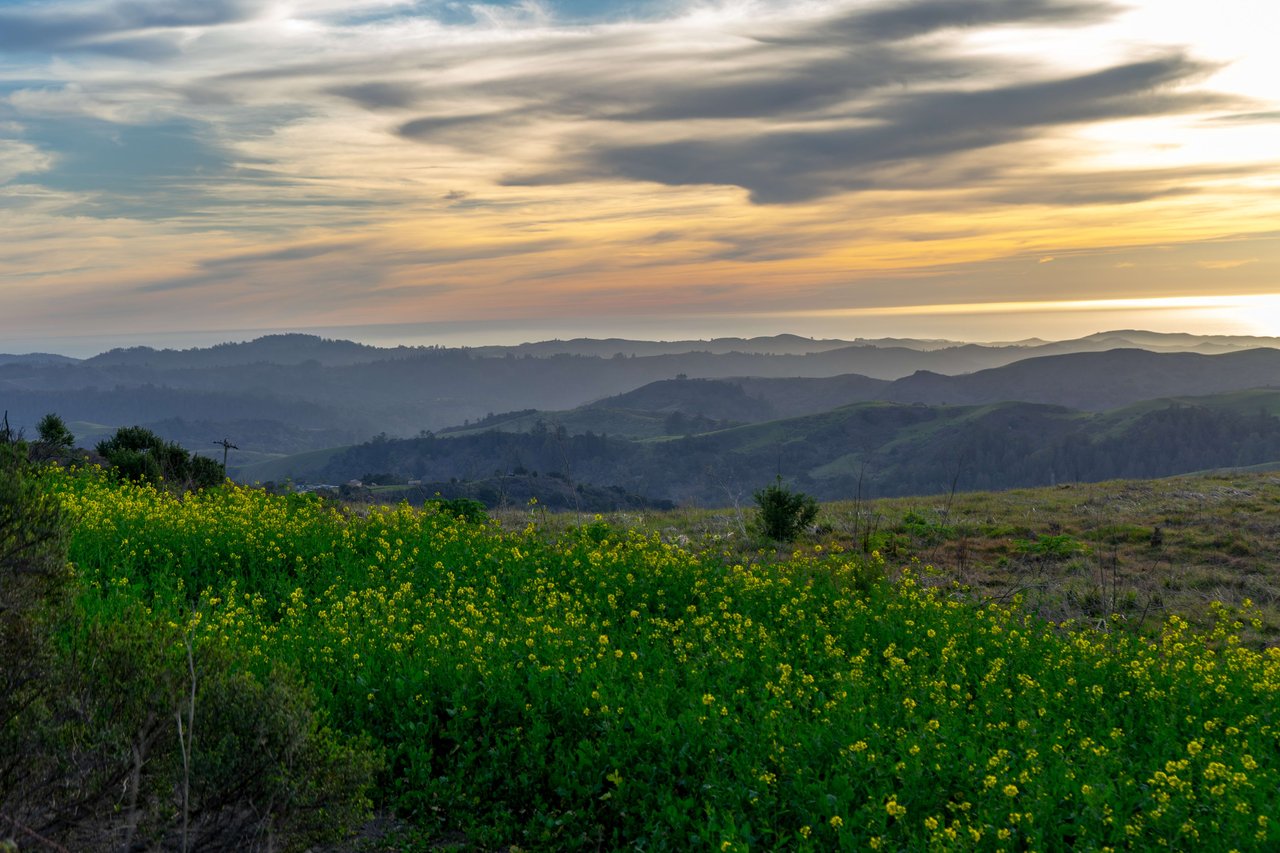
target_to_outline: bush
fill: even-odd
[[[1064,560],[1074,555],[1087,552],[1087,547],[1069,534],[1043,536],[1033,539],[1015,539],[1012,543],[1015,553],[1043,559],[1047,561]]]
[[[61,510],[56,502],[41,490],[36,469],[27,460],[28,447],[23,443],[0,443],[0,809],[6,809],[30,772],[28,752],[32,742],[32,729],[43,716],[52,691],[50,673],[54,665],[51,623],[58,607],[65,602],[70,576],[66,569]]]
[[[198,489],[219,485],[223,479],[222,468],[216,461],[207,457],[192,454],[176,443],[168,442],[152,431],[139,426],[119,428],[112,437],[99,443],[95,449],[106,459],[118,476],[134,482],[148,481],[154,483],[166,481],[182,489]]]
[[[780,476],[775,483],[753,494],[759,513],[755,525],[759,532],[775,541],[786,542],[793,541],[803,529],[812,524],[818,513],[818,505],[814,498],[801,492],[796,492],[784,486]]]
[[[451,499],[437,498],[426,501],[424,506],[436,509],[437,511],[452,515],[457,518],[469,523],[478,524],[486,522],[489,518],[485,504],[477,500],[465,498],[457,498]]]
[[[75,447],[75,438],[61,417],[53,413],[48,413],[37,424],[38,441],[32,449],[36,454],[52,458],[70,453]]]
[[[251,672],[243,655],[207,642],[188,648],[179,627],[135,604],[81,615],[89,621],[67,631],[65,647],[46,673],[47,694],[40,714],[30,716],[31,729],[15,748],[22,765],[5,804],[6,812],[43,835],[76,850],[161,849],[244,850],[299,850],[338,839],[369,816],[369,793],[379,762],[366,737],[343,738],[322,724],[312,692],[291,669],[276,666],[264,675]]]
[[[343,737],[325,726],[312,691],[291,668],[254,666],[244,651],[205,641],[191,646],[174,617],[125,596],[110,602],[68,571],[66,520],[52,489],[61,472],[29,462],[26,443],[0,444],[0,815],[67,848],[86,851],[132,849],[291,850],[333,840],[367,817],[378,754],[365,736]]]

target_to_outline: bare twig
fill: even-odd
[[[181,707],[175,713],[177,722],[179,742],[183,763],[182,811],[181,851],[188,852],[188,838],[190,795],[190,762],[194,729],[194,719],[197,683],[191,639],[189,633],[183,637],[186,650],[190,676],[190,693],[187,711],[187,725],[184,737],[184,731]]]
[[[0,818],[2,818],[20,832],[51,849],[60,853],[72,853],[67,848],[56,842],[44,836],[10,816],[0,813]]]

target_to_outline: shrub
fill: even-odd
[[[50,692],[53,649],[51,638],[51,615],[64,600],[70,579],[66,569],[61,507],[41,490],[37,472],[27,458],[28,449],[23,442],[0,444],[0,808],[6,808],[31,770],[27,765],[33,727],[43,717]]]
[[[25,443],[0,444],[0,814],[10,823],[76,850],[162,849],[291,850],[338,838],[367,815],[378,755],[365,735],[341,736],[325,726],[312,691],[290,667],[254,666],[244,650],[205,640],[190,645],[180,618],[124,596],[106,600],[68,570],[65,527],[70,524],[54,491],[69,474],[28,462]]]
[[[167,481],[182,489],[199,489],[221,484],[223,477],[222,468],[214,459],[192,454],[174,442],[168,442],[152,431],[139,426],[119,428],[112,437],[99,443],[95,449],[106,459],[118,476],[134,482],[149,481],[153,483]]]
[[[1013,548],[1016,553],[1051,561],[1064,560],[1074,555],[1087,552],[1087,547],[1070,535],[1065,534],[1041,536],[1035,539],[1015,539],[1012,543]]]
[[[75,438],[61,417],[53,413],[48,413],[38,422],[37,429],[40,443],[46,446],[50,451],[65,452],[74,448]]]
[[[451,499],[437,498],[426,502],[425,507],[434,507],[437,511],[449,514],[466,522],[477,524],[483,523],[488,520],[488,516],[485,504],[477,500],[465,498],[457,498]]]
[[[818,505],[814,498],[801,492],[796,492],[784,486],[780,476],[774,484],[753,494],[759,511],[756,526],[759,532],[775,541],[788,542],[793,541],[803,529],[812,524],[818,512]]]
[[[179,628],[139,604],[79,615],[89,621],[65,633],[65,648],[48,671],[44,713],[31,717],[32,730],[18,746],[23,766],[6,805],[7,813],[41,834],[76,850],[159,849],[250,850],[296,850],[338,839],[369,815],[369,793],[379,762],[366,737],[342,738],[321,723],[313,693],[292,670],[277,665],[261,675],[251,670],[243,654],[209,642],[187,647]]]

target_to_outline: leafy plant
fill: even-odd
[[[54,666],[51,612],[64,601],[70,578],[65,561],[62,506],[41,490],[36,470],[27,458],[27,448],[24,442],[0,443],[0,809],[17,796],[31,772],[29,749],[33,742],[31,731],[42,717],[51,692],[50,670]]]
[[[884,581],[884,560],[848,554],[837,541],[739,560],[717,548],[690,554],[661,535],[591,524],[550,540],[539,526],[510,531],[400,505],[347,514],[322,501],[231,486],[189,496],[62,471],[48,477],[56,494],[77,511],[69,539],[81,604],[105,630],[99,644],[82,643],[97,673],[144,685],[123,615],[169,631],[157,708],[167,743],[177,739],[173,713],[191,694],[182,636],[190,635],[197,676],[191,790],[193,833],[236,817],[215,799],[237,777],[305,815],[308,803],[288,770],[308,762],[289,733],[310,726],[287,668],[346,739],[370,738],[385,752],[384,803],[425,830],[484,849],[593,850],[1113,849],[1280,849],[1280,827],[1273,818],[1280,760],[1274,713],[1280,694],[1274,655],[1244,648],[1236,635],[1254,613],[1216,608],[1214,633],[1200,637],[1175,617],[1153,639],[1048,624],[1018,603],[974,605],[952,587],[922,583],[912,571]],[[138,832],[136,842],[173,848],[173,781],[156,805],[170,814],[164,836]],[[171,780],[179,773],[173,748],[143,768]],[[153,706],[139,702],[104,720],[120,720]]]
[[[1011,543],[1016,553],[1042,558],[1048,560],[1062,560],[1087,551],[1087,547],[1074,537],[1066,534],[1041,536],[1035,539],[1016,539]]]
[[[476,524],[483,523],[489,519],[485,505],[477,500],[466,498],[456,498],[452,499],[436,498],[425,502],[424,507],[433,507],[440,512],[448,514],[465,521]]]
[[[37,430],[40,442],[55,450],[64,451],[72,449],[75,442],[75,438],[61,417],[54,413],[48,413],[37,423]]]
[[[754,499],[758,507],[757,529],[765,536],[780,542],[789,542],[794,540],[802,530],[811,525],[818,513],[818,505],[814,498],[801,492],[796,492],[785,486],[779,476],[774,484],[754,493]]]
[[[922,544],[931,545],[953,538],[956,534],[954,527],[944,524],[939,521],[930,519],[913,510],[905,514],[898,529],[909,534]]]
[[[131,481],[170,482],[182,488],[204,488],[219,484],[223,478],[222,468],[215,460],[189,452],[176,443],[167,441],[152,431],[140,426],[119,428],[112,437],[98,443],[96,449],[120,476]]]

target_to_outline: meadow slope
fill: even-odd
[[[1216,628],[1202,636],[1172,616],[1153,639],[1052,624],[1017,605],[976,604],[958,590],[870,557],[812,545],[779,559],[744,559],[730,550],[688,552],[648,533],[620,531],[598,521],[550,535],[531,522],[516,532],[401,506],[354,514],[306,496],[277,497],[232,485],[179,498],[153,488],[53,472],[45,482],[74,520],[69,545],[84,624],[134,622],[178,645],[191,642],[196,666],[223,650],[263,674],[286,668],[309,684],[328,723],[351,738],[371,737],[384,754],[380,801],[411,819],[423,838],[458,830],[476,846],[542,849],[1079,849],[1274,849],[1280,841],[1274,815],[1280,778],[1280,653],[1247,649],[1237,640],[1250,609],[1216,608]]]

